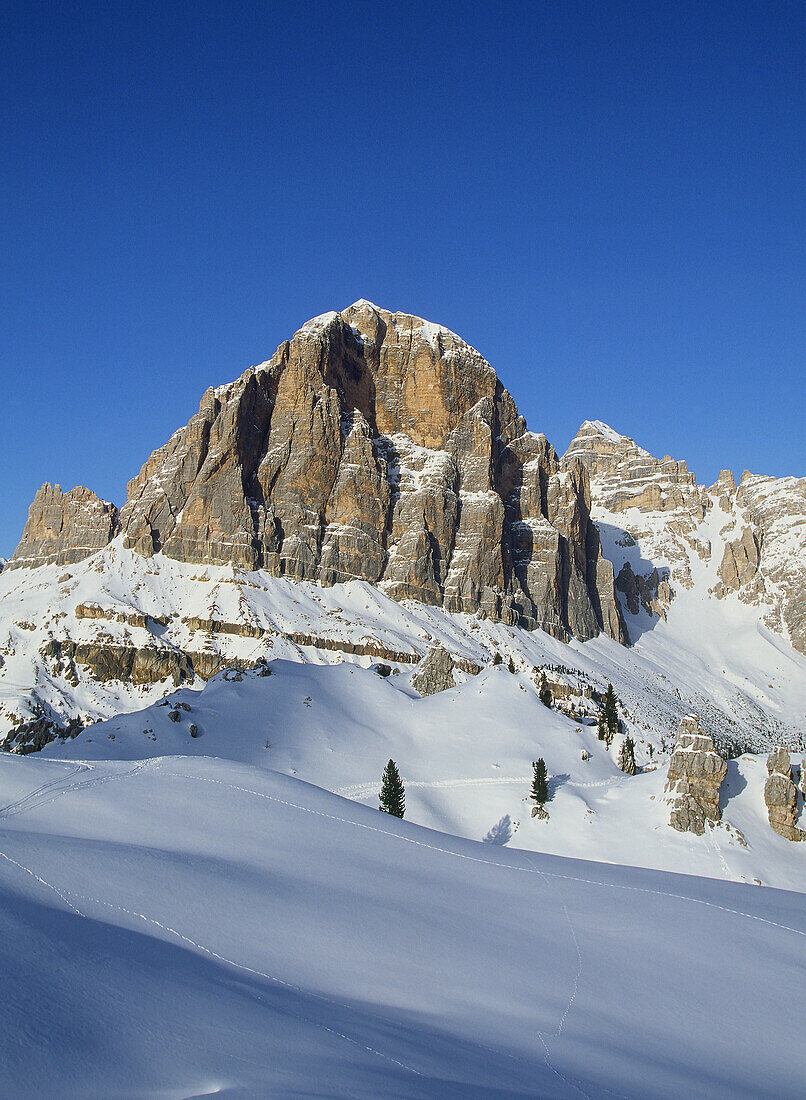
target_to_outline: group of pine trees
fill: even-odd
[[[382,785],[379,797],[379,810],[403,819],[405,811],[405,789],[395,761],[390,758],[383,772]],[[620,730],[616,696],[612,684],[609,683],[603,702],[602,711],[598,725],[598,737],[610,746],[615,736]],[[533,777],[530,798],[539,807],[549,800],[548,777],[545,761],[542,757],[533,762]],[[551,707],[553,700],[544,672],[541,677],[539,696],[542,703],[547,707]]]
[[[620,721],[618,716],[617,701],[613,686],[609,683],[603,702],[602,712],[598,725],[598,737],[610,746],[616,734],[620,732]]]

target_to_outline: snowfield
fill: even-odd
[[[496,843],[532,850],[806,891],[806,846],[786,841],[771,831],[763,798],[767,758],[748,754],[730,762],[722,793],[723,822],[700,838],[671,829],[664,794],[666,759],[631,778],[617,768],[615,746],[609,751],[593,729],[541,704],[532,678],[493,666],[455,687],[422,700],[409,685],[410,674],[383,678],[356,665],[317,665],[275,660],[269,676],[225,670],[199,691],[182,688],[157,705],[86,728],[74,740],[47,746],[46,755],[78,760],[141,760],[172,755],[215,757],[287,774],[377,808],[382,770],[390,756],[396,760],[406,787],[407,818],[429,828],[480,841],[493,829]],[[544,757],[550,776],[549,822],[531,819],[528,799],[534,759]]]
[[[227,760],[173,756],[143,760],[82,762],[6,756],[0,774],[0,915],[3,976],[2,1076],[4,1096],[187,1097],[213,1094],[263,1097],[792,1096],[802,1092],[803,961],[806,903],[802,894],[553,857],[454,838],[393,818],[277,772]]]

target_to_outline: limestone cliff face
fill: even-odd
[[[250,369],[235,382],[205,392],[198,413],[149,459],[131,483],[119,520],[125,545],[146,556],[159,552],[184,562],[234,565],[327,584],[359,578],[378,584],[394,599],[411,599],[533,627],[539,626],[560,637],[592,638],[602,630],[623,643],[628,638],[615,596],[612,567],[602,556],[596,528],[591,522],[589,478],[582,463],[561,463],[545,437],[528,432],[513,400],[483,357],[455,334],[410,315],[388,312],[361,300],[342,313],[329,313],[308,322],[266,362]],[[112,537],[111,529],[81,542],[74,552],[83,557]]]
[[[28,518],[20,541],[12,558],[7,564],[7,568],[32,567],[48,564],[69,564],[83,559],[109,543],[118,528],[118,512],[114,505],[101,500],[86,487],[77,487],[64,494],[60,486],[45,483],[37,492],[29,510]]]
[[[732,473],[724,469],[710,489],[697,484],[685,463],[668,458],[658,459],[599,421],[585,421],[563,457],[563,465],[578,461],[586,468],[590,481],[594,519],[609,534],[608,557],[616,563],[616,589],[622,594],[628,623],[639,613],[664,618],[675,591],[693,587],[695,571],[709,578],[708,594],[720,599],[735,597],[747,604],[758,606],[765,625],[787,637],[799,652],[806,651],[806,478],[758,476],[745,472],[738,487]]]

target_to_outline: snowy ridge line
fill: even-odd
[[[806,938],[806,931],[776,922],[764,917],[738,910],[699,898],[665,891],[611,882],[604,882],[571,875],[508,864],[452,851],[383,829],[347,819],[233,784],[207,777],[187,775],[180,773],[170,773],[172,778],[183,778],[222,786],[261,798],[316,816],[360,829],[396,838],[402,842],[460,859],[523,873],[534,874],[576,883],[645,894],[692,903],[771,926]]]
[[[77,915],[83,919],[91,919],[88,914],[83,912],[72,903],[69,898],[102,906],[142,921],[174,936],[181,941],[222,963],[279,985],[303,996],[309,996],[339,1008],[352,1011],[349,1005],[311,990],[307,991],[289,982],[232,960],[193,940],[177,930],[150,917],[92,896],[63,891],[5,853],[0,850],[0,858],[16,867],[53,892]],[[386,1061],[418,1076],[424,1076],[417,1069],[322,1023],[298,1013],[289,1012],[297,1019],[344,1040],[352,1045],[362,1048]]]

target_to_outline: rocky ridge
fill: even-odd
[[[612,561],[627,626],[641,610],[651,618],[665,618],[675,591],[692,589],[695,575],[703,567],[710,577],[710,594],[719,599],[733,597],[760,610],[765,626],[783,635],[803,654],[806,648],[806,478],[773,478],[744,473],[738,486],[731,472],[724,470],[711,488],[698,485],[684,462],[656,458],[600,421],[585,421],[563,457],[563,464],[577,461],[586,469],[591,483],[592,517],[599,529],[607,558]]]

